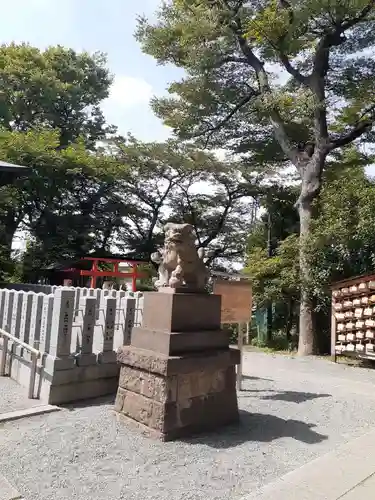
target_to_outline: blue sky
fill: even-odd
[[[137,137],[143,140],[164,140],[170,132],[153,114],[149,106],[149,100],[154,95],[164,94],[168,83],[179,77],[181,73],[174,67],[158,67],[152,58],[143,54],[133,35],[136,25],[137,14],[152,16],[161,0],[7,0],[2,2],[0,24],[0,43],[19,42],[28,42],[32,45],[42,48],[58,44],[78,50],[99,51],[107,53],[108,59],[108,66],[115,78],[110,97],[102,106],[108,121],[118,126],[120,133],[131,132]]]

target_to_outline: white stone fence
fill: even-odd
[[[8,289],[0,289],[0,327],[21,341],[39,350],[43,355],[37,370],[34,397],[40,398],[51,404],[57,404],[104,395],[116,391],[118,380],[118,366],[116,362],[116,351],[121,345],[130,343],[131,330],[134,324],[142,324],[143,296],[141,292],[131,292],[73,287],[51,287],[51,293]],[[24,349],[13,342],[8,342],[8,360],[7,373],[21,384],[27,387],[30,379],[31,361],[30,354]]]

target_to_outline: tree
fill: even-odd
[[[368,158],[352,148],[338,158],[341,166],[340,170],[328,169],[326,175],[319,202],[316,202],[318,214],[312,224],[312,233],[308,243],[308,256],[314,271],[311,275],[309,287],[318,309],[327,309],[330,305],[330,283],[359,275],[373,272],[375,261],[375,179],[366,177],[363,165],[367,163]]]
[[[241,177],[240,169],[241,165],[218,160],[215,156],[203,152],[189,145],[171,141],[164,143],[144,143],[130,136],[123,142],[117,142],[113,152],[119,160],[131,166],[127,176],[118,181],[117,188],[120,197],[128,203],[130,207],[118,235],[118,246],[125,250],[131,249],[136,255],[148,258],[162,243],[162,227],[168,221],[191,223],[194,227],[199,247],[207,248],[210,252],[208,263],[224,258],[227,262],[242,255],[248,232],[253,222],[248,207],[253,204],[253,197],[258,193],[257,180],[250,181]]]
[[[123,253],[133,252],[135,256],[148,258],[162,242],[162,228],[167,221],[190,222],[194,225],[199,245],[210,250],[209,264],[225,259],[225,264],[242,254],[253,219],[248,217],[248,206],[254,203],[253,198],[258,192],[257,180],[241,179],[240,165],[233,163],[229,164],[190,146],[171,141],[164,144],[140,142],[130,136],[125,142],[119,141],[95,152],[87,150],[82,140],[62,149],[58,149],[59,131],[34,130],[27,132],[3,132],[0,136],[0,156],[10,162],[20,163],[32,169],[27,179],[16,179],[13,186],[5,188],[0,207],[0,221],[9,260],[13,238],[17,229],[22,228],[30,235],[29,242],[23,261],[25,279],[35,279],[35,270],[65,259],[77,259],[93,251],[108,252],[117,250]]]
[[[269,257],[265,245],[261,246],[250,247],[247,254],[247,265],[243,271],[251,278],[255,303],[258,308],[268,308],[272,304],[277,314],[272,314],[271,332],[275,330],[283,330],[288,341],[290,341],[291,333],[293,327],[297,327],[296,322],[298,318],[297,306],[299,302],[300,289],[298,257],[298,234],[291,234],[278,244],[272,257]],[[272,335],[267,339],[270,344],[272,341]]]
[[[137,256],[148,258],[162,241],[162,227],[169,212],[168,207],[172,192],[189,179],[198,178],[197,166],[201,156],[192,149],[173,142],[161,143],[144,143],[131,136],[117,140],[111,147],[117,160],[132,167],[123,179],[118,179],[117,188],[119,195],[130,207],[118,235],[119,246],[123,251],[131,249]]]
[[[14,232],[21,226],[30,233],[34,241],[32,247],[33,261],[45,264],[61,259],[81,257],[97,247],[105,248],[110,244],[106,240],[109,227],[112,229],[122,225],[122,217],[126,214],[127,206],[114,190],[114,185],[128,172],[128,167],[111,156],[88,151],[82,141],[71,145],[61,150],[57,147],[59,143],[59,131],[41,131],[17,132],[3,132],[0,136],[0,156],[10,162],[22,164],[31,168],[31,174],[25,179],[16,179],[11,187],[6,188],[9,197],[2,199],[3,207],[0,217],[0,221],[9,259]]]
[[[299,304],[298,295],[300,290],[298,273],[299,269],[297,256],[298,252],[298,241],[296,237],[299,231],[299,221],[294,205],[298,195],[298,188],[292,186],[286,187],[271,185],[262,189],[263,193],[260,199],[260,207],[266,210],[251,230],[247,243],[247,266],[244,271],[252,278],[254,296],[257,306],[261,308],[267,308],[267,342],[271,344],[275,323],[285,331],[288,340],[297,315],[295,313],[296,305]]]
[[[319,200],[314,202],[314,208],[317,214],[312,224],[311,234],[307,243],[307,251],[312,272],[307,286],[314,305],[314,324],[320,328],[319,352],[328,353],[329,345],[330,311],[331,299],[330,286],[332,282],[367,273],[372,273],[375,261],[374,242],[375,228],[375,200],[374,179],[368,179],[363,168],[371,159],[352,148],[343,154],[338,154],[335,159],[341,167],[337,170],[332,164],[327,171]],[[291,218],[276,246],[274,254],[271,258],[267,257],[266,216],[253,229],[249,237],[246,272],[252,277],[254,296],[258,305],[265,306],[272,302],[281,315],[278,327],[288,333],[298,316],[295,312],[295,305],[299,303],[300,284],[299,277],[297,227]],[[293,188],[290,188],[292,196],[288,198],[284,196],[284,211],[278,215],[285,221],[289,219],[283,216],[293,209]]]
[[[88,146],[93,147],[98,140],[105,138],[108,133],[115,131],[113,127],[108,127],[99,105],[109,94],[109,88],[112,82],[112,77],[106,67],[106,58],[101,52],[91,55],[86,52],[78,53],[71,49],[67,49],[60,46],[50,47],[43,51],[26,44],[20,44],[0,45],[0,125],[7,130],[24,132],[37,128],[59,129],[60,134],[58,147],[63,147],[83,137]]]
[[[307,257],[306,242],[311,231],[314,201],[319,195],[328,158],[331,153],[358,140],[371,140],[375,111],[375,65],[372,55],[375,43],[374,18],[375,0],[303,0],[298,1],[254,0],[174,0],[162,5],[154,26],[145,19],[140,20],[137,36],[145,52],[155,57],[159,63],[172,63],[184,69],[187,76],[169,87],[170,97],[154,99],[153,106],[157,114],[183,138],[199,138],[206,145],[227,147],[237,151],[250,150],[250,156],[269,149],[273,156],[272,161],[289,162],[297,169],[302,183],[297,204],[300,220],[300,261],[301,283],[299,355],[314,353],[317,341],[313,325],[313,301],[309,295],[307,283],[311,277],[311,267]]]
[[[171,214],[169,219],[176,222],[186,222],[193,226],[195,232],[198,248],[205,248],[206,264],[225,269],[230,268],[236,262],[242,261],[245,251],[248,234],[255,222],[258,205],[257,199],[259,191],[258,179],[254,179],[250,182],[241,177],[241,166],[233,162],[229,163],[215,161],[215,170],[204,169],[201,173],[201,179],[205,180],[204,187],[194,179],[190,182],[179,186],[173,195],[170,202]]]

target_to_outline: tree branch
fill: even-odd
[[[353,127],[351,131],[338,138],[331,140],[328,146],[329,151],[349,144],[358,138],[369,130],[372,126],[375,120],[375,103],[365,109],[359,117]],[[366,119],[364,119],[367,114],[371,115]]]
[[[346,39],[343,35],[345,31],[362,21],[371,10],[375,4],[375,0],[371,0],[366,7],[362,10],[358,16],[345,22],[338,21],[334,22],[333,31],[325,33],[320,40],[316,49],[313,62],[313,68],[311,73],[307,79],[310,88],[314,93],[317,101],[315,105],[314,116],[314,130],[315,140],[317,145],[323,141],[325,142],[328,137],[327,114],[325,102],[325,81],[329,68],[329,61],[330,49],[335,46],[338,46],[344,43]],[[355,133],[359,133],[358,129]],[[346,139],[350,142],[352,140]]]
[[[247,60],[245,57],[233,56],[224,56],[211,66],[209,67],[212,68],[216,68],[228,63],[234,62],[235,63],[240,63],[247,64]]]
[[[350,20],[348,20],[342,23],[342,26],[344,30],[345,31],[349,29],[363,20],[370,13],[372,9],[375,5],[375,0],[371,0],[362,10],[359,14],[359,15],[354,18]]]
[[[226,116],[215,125],[207,128],[201,132],[195,135],[195,137],[200,137],[207,134],[204,148],[206,148],[213,134],[225,125],[236,113],[254,97],[258,95],[254,89],[254,94],[249,94],[242,99]]]
[[[180,190],[182,191],[185,196],[186,202],[187,202],[188,208],[190,211],[192,225],[194,229],[198,243],[198,247],[202,246],[201,245],[201,240],[198,229],[198,223],[197,219],[196,212],[191,201],[188,189],[189,189],[190,186],[186,187],[184,186],[180,186]]]
[[[300,83],[304,85],[307,85],[308,79],[308,77],[304,76],[298,69],[293,66],[292,65],[287,55],[279,51],[279,54],[280,60],[287,72],[292,76]]]
[[[307,85],[308,78],[302,74],[299,70],[292,65],[287,54],[286,54],[281,50],[276,47],[274,47],[280,58],[280,60],[287,72],[292,76],[300,83],[304,85]],[[279,0],[279,4],[281,9],[288,11],[289,24],[289,28],[293,24],[294,20],[294,12],[292,7],[287,0]],[[285,33],[279,40],[280,44],[286,39],[287,33]]]
[[[331,141],[328,146],[328,150],[331,151],[340,147],[346,146],[361,136],[368,131],[372,127],[375,117],[371,120],[366,120],[359,123],[351,131],[336,139]]]
[[[216,227],[212,232],[205,240],[201,242],[201,247],[205,248],[215,239],[216,239],[221,232],[223,228],[230,210],[232,207],[232,199],[228,199],[228,200],[222,213],[220,217]]]
[[[263,64],[250,47],[242,33],[242,28],[240,20],[237,18],[231,25],[231,29],[236,37],[240,47],[250,66],[255,70],[257,76],[261,94],[266,95],[272,94],[269,84],[268,77]],[[277,109],[275,107],[270,114],[270,121],[273,128],[276,139],[284,153],[294,165],[299,166],[301,159],[299,151],[292,145],[287,134],[284,123]]]

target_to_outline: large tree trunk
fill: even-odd
[[[298,355],[303,356],[314,354],[316,347],[314,326],[313,317],[313,303],[309,296],[305,285],[309,279],[310,273],[310,266],[306,250],[306,240],[310,233],[313,207],[311,199],[299,203],[298,209],[300,220],[300,248],[299,259],[300,265],[301,287],[300,313],[299,326],[299,334]]]

